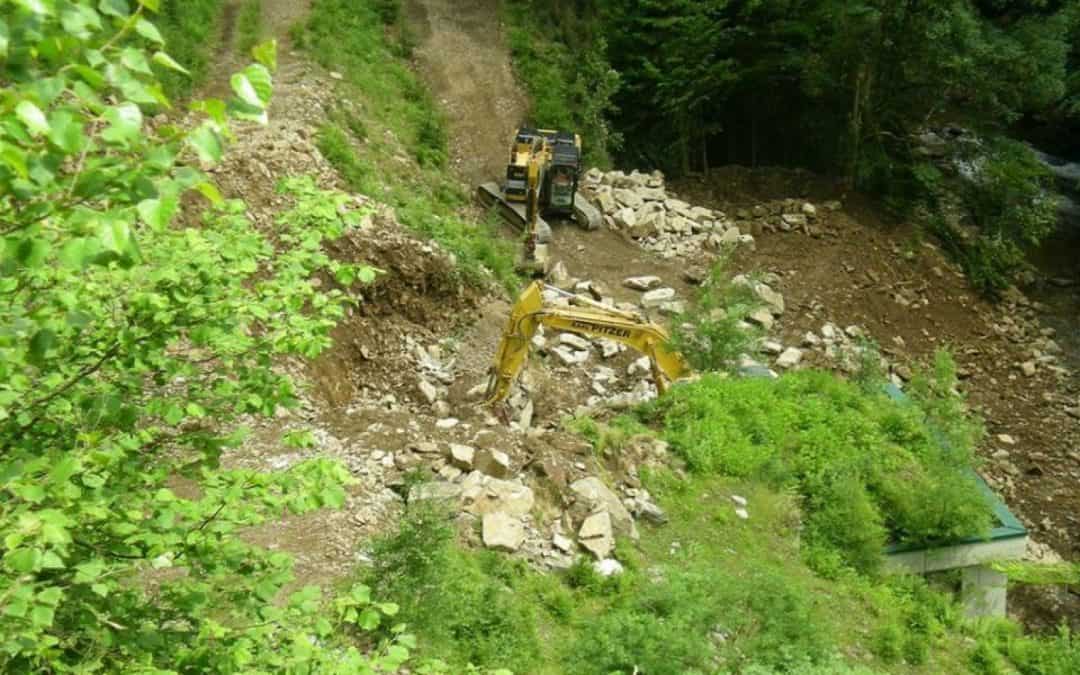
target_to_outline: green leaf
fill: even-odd
[[[35,548],[20,548],[9,552],[4,556],[4,560],[7,566],[15,572],[19,574],[25,574],[33,572],[40,568],[42,556],[41,551]]]
[[[47,328],[43,328],[35,333],[31,339],[29,345],[28,362],[39,367],[44,364],[47,353],[56,343],[56,334],[51,330]]]
[[[252,48],[252,56],[258,63],[264,66],[272,73],[276,72],[277,68],[277,40],[270,40],[257,45]]]
[[[372,607],[370,607],[363,610],[360,614],[357,621],[357,626],[364,630],[369,631],[373,630],[378,627],[381,621],[381,616],[378,610]]]
[[[0,18],[0,58],[5,58],[8,56],[8,52],[10,39],[10,35],[6,19]]]
[[[171,405],[166,411],[163,417],[168,424],[174,426],[180,423],[184,418],[184,412],[179,406]]]
[[[106,110],[103,117],[111,125],[100,136],[107,142],[117,144],[125,144],[137,140],[141,135],[143,119],[142,114],[138,106],[132,103],[127,103],[112,107]]]
[[[39,107],[31,101],[23,100],[16,107],[15,111],[18,118],[25,125],[32,135],[39,136],[49,131],[49,126],[46,117]]]
[[[379,609],[387,616],[392,616],[396,615],[399,611],[399,606],[394,603],[383,603],[378,605]]]
[[[53,551],[46,551],[43,556],[42,561],[42,569],[65,569],[65,562]]]
[[[260,64],[252,64],[239,73],[234,74],[230,81],[233,90],[241,102],[256,109],[261,110],[265,109],[269,102],[272,95],[272,78],[266,67]]]
[[[199,192],[216,207],[221,207],[224,203],[224,199],[217,187],[212,183],[203,181],[195,186],[197,191]]]
[[[368,266],[361,266],[357,271],[356,277],[361,283],[370,284],[376,280],[378,272],[375,268]]]
[[[28,11],[37,15],[53,15],[53,10],[50,3],[47,3],[42,0],[15,0],[15,4],[21,6]]]
[[[87,562],[76,565],[76,574],[74,578],[75,583],[89,583],[99,578],[104,572],[106,568],[106,563],[100,559],[94,559]]]
[[[4,615],[16,618],[20,618],[24,617],[29,609],[29,603],[25,600],[17,598],[9,602],[4,606],[3,613]]]
[[[82,123],[71,113],[64,111],[57,111],[50,115],[49,123],[50,129],[48,138],[51,142],[67,154],[75,154],[83,148],[85,140]]]
[[[58,605],[64,594],[63,590],[59,587],[53,586],[45,589],[38,593],[36,598],[37,602],[52,606]]]
[[[126,47],[121,54],[121,63],[130,70],[147,75],[152,75],[152,71],[142,50],[136,49],[132,47]]]
[[[54,609],[46,606],[38,605],[30,613],[31,622],[35,627],[42,628],[51,626],[54,619]]]
[[[190,71],[177,62],[170,56],[166,53],[161,51],[156,51],[151,58],[154,63],[166,68],[186,75],[190,75]]]
[[[140,5],[156,13],[160,11],[160,0],[138,0]]]
[[[136,207],[142,221],[156,230],[162,230],[170,224],[179,206],[178,201],[175,197],[162,197],[164,198],[142,200]]]
[[[138,34],[149,40],[158,44],[164,44],[164,40],[156,27],[147,20],[141,18],[136,22],[135,29]]]
[[[130,13],[130,9],[126,0],[101,0],[98,4],[99,11],[104,14],[116,17],[127,17]]]
[[[208,125],[203,125],[194,131],[187,137],[187,141],[190,146],[195,149],[201,161],[212,164],[220,161],[223,155],[223,146],[220,138],[217,132]]]

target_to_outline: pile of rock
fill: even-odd
[[[735,211],[735,224],[743,231],[758,233],[763,232],[794,232],[816,237],[823,236],[824,213],[840,210],[841,204],[837,201],[831,201],[819,206],[804,200],[787,199],[762,203],[748,209],[740,208]]]
[[[1033,377],[1042,371],[1064,378],[1070,376],[1070,371],[1061,364],[1063,349],[1055,340],[1056,332],[1054,328],[1042,325],[1038,318],[1039,311],[1045,309],[1025,296],[1022,292],[1014,288],[1007,292],[1003,302],[1001,315],[992,325],[992,330],[1015,344],[1023,345],[1028,358],[1015,364],[1016,372],[1025,377]]]
[[[582,187],[586,195],[600,210],[608,227],[624,232],[649,250],[656,252],[664,258],[682,258],[694,256],[705,250],[717,250],[742,244],[753,245],[753,236],[744,233],[723,213],[699,206],[693,206],[668,194],[662,173],[643,174],[636,171],[629,174],[620,171],[604,172],[594,168],[586,172]]]

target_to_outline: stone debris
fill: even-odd
[[[488,513],[499,511],[515,516],[522,516],[528,514],[534,506],[535,500],[533,491],[522,483],[494,478],[477,471],[472,471],[461,484],[461,497],[464,510],[474,515],[481,516]]]
[[[632,516],[615,493],[610,490],[598,477],[590,476],[571,483],[570,490],[580,501],[584,503],[588,512],[603,511],[610,514],[611,523],[617,533],[628,536],[636,540],[639,535]]]
[[[596,561],[593,565],[594,570],[601,576],[608,577],[620,574],[624,571],[623,565],[617,560],[610,558],[606,558],[601,560]]]
[[[463,471],[470,471],[473,467],[475,453],[475,449],[471,446],[455,443],[450,443],[448,450],[447,458],[452,465]]]
[[[575,350],[582,351],[588,351],[591,347],[590,342],[581,336],[571,333],[561,333],[559,336],[559,344],[568,346]]]
[[[623,282],[626,287],[639,291],[648,291],[657,288],[663,283],[661,278],[657,276],[639,276],[635,277],[627,277]]]
[[[439,393],[436,387],[425,379],[421,377],[418,380],[418,388],[425,401],[430,405],[436,403],[439,399]]]
[[[447,418],[439,419],[436,423],[436,427],[440,429],[450,429],[455,427],[459,424],[459,420],[456,418],[449,417]]]
[[[583,192],[599,208],[608,226],[625,233],[646,249],[657,253],[665,259],[698,257],[708,250],[717,250],[740,245],[754,246],[754,236],[742,232],[736,224],[724,214],[708,208],[692,205],[673,197],[667,192],[663,175],[658,172],[644,174],[634,171],[628,174],[621,171],[603,172],[591,168],[587,175],[594,177],[583,182]],[[623,282],[636,290],[652,290],[644,287]]]
[[[608,557],[614,548],[614,536],[611,515],[606,511],[601,511],[588,516],[583,522],[578,533],[579,543],[594,555],[599,561]]]
[[[565,553],[571,553],[574,547],[574,542],[569,538],[561,534],[557,533],[552,537],[552,543],[555,548]]]
[[[489,476],[497,478],[507,478],[511,473],[511,461],[509,455],[501,451],[484,449],[476,452],[473,464],[476,469]]]
[[[493,512],[484,515],[482,522],[482,537],[484,545],[489,548],[510,552],[517,552],[525,541],[525,529],[523,523],[519,519],[502,512]]]
[[[796,367],[801,361],[803,357],[803,351],[794,347],[790,347],[783,351],[777,359],[776,362],[777,367],[784,369],[790,369]]]
[[[658,307],[667,302],[674,300],[676,293],[674,289],[667,287],[663,288],[658,288],[644,293],[641,298],[641,303],[643,307],[650,308]]]

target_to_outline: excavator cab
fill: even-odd
[[[538,131],[528,128],[522,128],[517,131],[511,147],[510,160],[507,166],[506,179],[504,187],[505,198],[512,202],[526,202],[528,197],[528,177],[529,165],[534,156],[542,152],[544,138]]]
[[[549,214],[564,217],[572,217],[574,213],[574,203],[581,167],[581,146],[580,139],[577,135],[564,132],[555,132],[548,137],[552,159],[548,177],[546,209]]]

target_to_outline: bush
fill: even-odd
[[[455,547],[453,527],[446,514],[423,505],[410,505],[394,534],[378,539],[372,550],[373,567],[363,575],[364,581],[400,605],[400,618],[425,639],[419,647],[419,653],[436,656],[459,668],[469,666],[510,668],[518,672],[531,672],[539,657],[536,616],[522,589],[528,574],[506,558],[491,552],[473,554]]]
[[[725,272],[728,259],[725,255],[712,268],[709,278],[698,294],[693,307],[673,320],[672,346],[681,353],[696,370],[730,372],[736,370],[741,356],[751,351],[753,343],[760,336],[759,332],[745,329],[745,320],[759,305],[750,286],[732,283]]]
[[[610,166],[610,154],[618,149],[622,138],[608,123],[608,116],[614,109],[613,99],[621,85],[621,78],[608,62],[606,41],[599,39],[572,48],[552,36],[551,25],[544,15],[553,9],[527,4],[507,3],[509,41],[515,72],[527,89],[531,103],[530,117],[532,123],[541,127],[575,131],[582,136],[586,163],[603,167]]]
[[[939,394],[930,387],[917,402],[895,403],[882,393],[869,393],[828,373],[805,371],[776,379],[729,379],[709,374],[697,382],[675,388],[647,413],[664,424],[664,436],[695,472],[766,478],[776,483],[794,483],[806,500],[808,544],[836,551],[849,564],[863,571],[872,571],[888,536],[901,543],[926,543],[987,532],[990,520],[989,510],[969,471],[973,455],[972,444],[947,444],[934,425],[955,419],[940,412],[954,404],[932,403]],[[971,440],[969,434],[954,434],[955,441]]]
[[[961,195],[963,204],[976,230],[974,236],[963,237],[939,215],[931,218],[931,228],[942,240],[950,254],[959,261],[974,286],[987,295],[996,296],[1012,282],[1016,274],[1027,266],[1026,251],[1038,245],[1055,227],[1057,220],[1057,205],[1052,191],[1054,186],[1051,174],[1022,143],[1003,138],[989,140],[981,151],[986,154],[969,159],[975,168],[973,177],[963,184]]]

